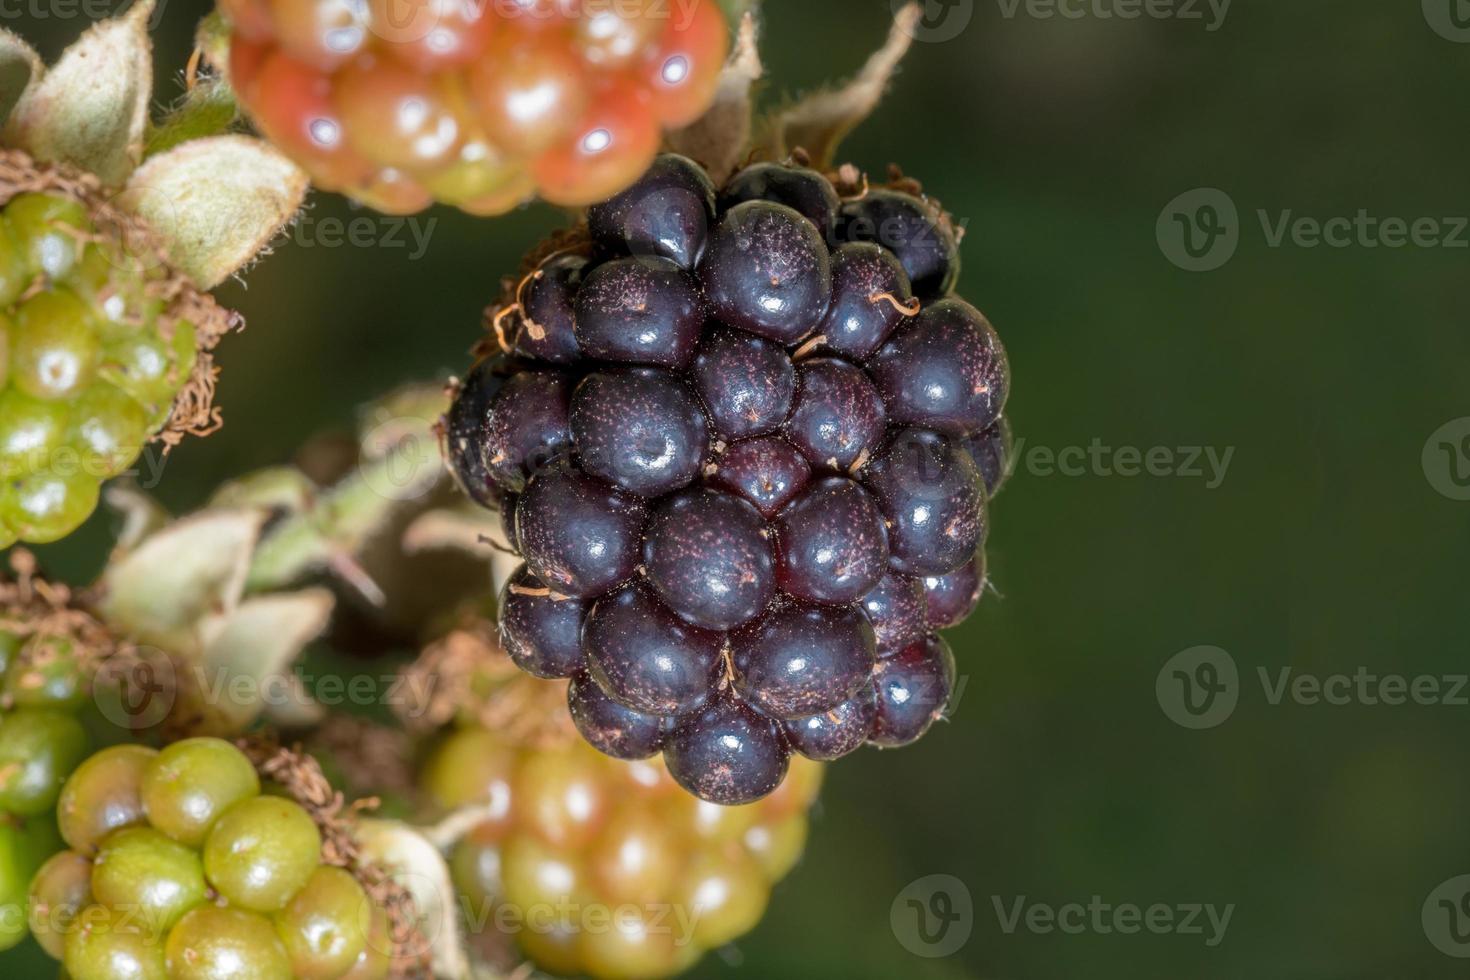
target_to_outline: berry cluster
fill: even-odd
[[[264,792],[252,763],[228,742],[202,737],[178,742],[158,751],[135,744],[107,748],[85,761],[67,780],[57,807],[57,823],[68,848],[45,862],[30,884],[30,928],[45,951],[62,962],[71,980],[116,980],[121,977],[155,980],[209,980],[223,976],[281,980],[380,980],[388,974],[391,950],[386,919],[349,872],[321,862],[322,838],[313,817],[292,800]]]
[[[467,493],[503,514],[507,536],[525,561],[503,590],[499,612],[503,646],[522,669],[541,677],[570,677],[571,715],[588,741],[610,755],[635,760],[662,751],[673,778],[700,798],[729,805],[756,800],[780,785],[792,750],[819,761],[838,758],[867,742],[888,748],[914,742],[941,715],[954,685],[954,658],[935,630],[956,625],[973,610],[983,586],[987,488],[1003,471],[1008,366],[999,338],[978,310],[951,294],[960,264],[950,222],[930,201],[898,189],[866,189],[844,201],[824,175],[798,166],[756,163],[717,192],[702,167],[667,154],[631,189],[590,210],[587,246],[563,249],[538,264],[494,321],[506,355],[485,359],[467,377],[446,422],[449,457]]]
[[[802,761],[777,793],[749,807],[723,807],[699,801],[678,790],[658,761],[622,762],[602,756],[573,739],[550,747],[518,748],[496,732],[468,728],[451,735],[428,765],[425,787],[441,806],[489,802],[491,816],[457,845],[450,865],[472,929],[479,926],[484,941],[513,930],[523,952],[542,968],[561,974],[609,978],[659,978],[688,969],[705,951],[725,945],[752,929],[763,915],[772,885],[789,872],[801,855],[807,835],[807,812],[820,786],[822,766]]]
[[[167,315],[151,279],[122,248],[99,234],[81,204],[56,194],[25,193],[10,199],[0,218],[0,482],[0,548],[22,541],[45,543],[66,536],[90,516],[98,503],[100,483],[132,466],[147,439],[167,422],[176,395],[189,379],[197,356],[195,326]]]
[[[579,207],[602,199],[630,185],[656,155],[663,127],[679,127],[695,120],[711,102],[729,46],[728,28],[715,2],[681,5],[655,0],[260,0],[219,0],[233,27],[230,76],[240,100],[264,134],[301,164],[321,187],[340,190],[385,212],[414,213],[437,199],[481,216],[504,213],[535,193],[557,204]]]

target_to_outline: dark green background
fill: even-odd
[[[1434,949],[1420,924],[1421,906],[1436,884],[1470,870],[1469,707],[1269,704],[1255,669],[1445,675],[1464,671],[1470,505],[1436,493],[1420,462],[1430,432],[1470,412],[1469,249],[1268,246],[1255,212],[1412,218],[1469,215],[1470,48],[1435,34],[1416,0],[1236,0],[1218,31],[1197,20],[1007,17],[999,0],[974,0],[972,21],[954,40],[918,45],[888,99],[845,154],[873,171],[899,161],[968,225],[961,290],[998,325],[1014,365],[1010,413],[1029,450],[994,509],[990,551],[997,596],[951,637],[967,686],[952,721],[906,752],[863,754],[834,768],[806,862],[777,892],[765,923],[730,956],[707,959],[699,976],[918,978],[1392,978],[1462,976],[1466,966]],[[245,312],[250,329],[223,346],[225,431],[171,458],[160,495],[183,509],[228,475],[285,459],[310,432],[349,423],[354,405],[407,378],[439,378],[461,368],[499,278],[561,215],[539,206],[493,222],[438,211],[430,254],[412,263],[404,250],[286,246],[221,299]],[[767,6],[768,97],[780,98],[855,69],[891,23],[887,0],[779,0]],[[1211,949],[1200,936],[1005,933],[993,904],[1088,902],[1094,894],[1111,903],[1236,905],[1225,940]],[[1202,643],[1226,648],[1241,668],[1240,707],[1218,728],[1192,732],[1170,722],[1155,698],[1155,678],[1169,656]],[[1226,190],[1241,211],[1240,251],[1219,271],[1188,273],[1168,262],[1155,237],[1156,219],[1174,197],[1200,186]],[[1115,446],[1235,449],[1220,487],[1182,476],[1046,475],[1030,452],[1093,442]],[[890,905],[909,882],[934,873],[962,879],[974,903],[973,935],[953,957],[924,960],[904,950],[890,925]],[[158,36],[162,88],[175,84],[202,2],[171,0]],[[105,516],[45,558],[78,577],[92,569],[112,530]],[[79,20],[6,23],[55,52]],[[341,199],[320,195],[311,217],[352,214]]]

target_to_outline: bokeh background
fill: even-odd
[[[1442,680],[1438,704],[1387,705],[1353,691],[1339,706],[1273,694],[1282,673],[1450,678],[1466,672],[1468,492],[1470,422],[1430,435],[1470,413],[1470,253],[1469,210],[1470,4],[1453,0],[1236,0],[1224,9],[1201,0],[930,0],[926,31],[879,112],[847,145],[845,156],[875,172],[898,161],[967,225],[961,292],[993,318],[1012,356],[1019,471],[994,505],[989,551],[996,594],[952,637],[965,686],[952,720],[909,751],[861,754],[833,769],[805,864],[780,888],[760,929],[698,970],[697,977],[908,978],[1337,978],[1462,976],[1450,913],[1425,899],[1444,881],[1470,871],[1470,691]],[[177,510],[197,505],[222,478],[288,458],[310,433],[351,424],[355,405],[406,379],[442,378],[462,368],[500,276],[563,215],[542,205],[490,222],[436,209],[427,249],[324,245],[311,223],[360,215],[339,198],[318,194],[301,233],[222,299],[245,313],[250,328],[223,344],[225,430],[170,457],[158,495]],[[889,0],[768,0],[764,15],[769,101],[854,71],[891,25]],[[1089,917],[1078,935],[1009,923],[1018,903],[1056,910],[1093,900],[1110,905],[1169,906],[1177,926],[1194,904],[1233,909],[1222,937],[1202,913],[1188,931],[1119,933]],[[1224,649],[1236,669],[1234,712],[1203,730],[1180,726],[1175,669],[1206,677],[1173,656],[1204,644]],[[1399,248],[1355,232],[1343,248],[1270,237],[1280,219],[1354,217],[1435,219],[1423,243]],[[176,89],[203,0],[169,0],[157,35],[161,89]],[[68,542],[42,551],[47,567],[81,581],[93,573],[116,528],[105,514]],[[4,21],[53,55],[86,21],[15,3]],[[1203,260],[1213,271],[1185,271],[1177,216],[1232,229]],[[930,913],[973,910],[928,946],[909,897]],[[1063,474],[1048,459],[1095,444],[1108,450]],[[1155,472],[1132,475],[1124,448],[1155,455]],[[1230,464],[1191,476],[1195,446]]]

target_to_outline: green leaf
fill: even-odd
[[[222,78],[208,78],[200,81],[169,114],[165,119],[150,131],[147,137],[144,156],[151,157],[188,141],[222,134],[229,131],[240,115],[233,91]]]
[[[65,51],[53,68],[25,91],[6,124],[5,143],[25,150],[40,161],[69,163],[97,175],[105,185],[120,186],[140,160],[152,88],[152,44],[146,29],[155,0],[138,0],[125,15],[94,25]]]

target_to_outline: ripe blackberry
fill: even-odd
[[[451,734],[428,761],[424,789],[445,810],[480,804],[489,816],[455,845],[450,860],[454,883],[477,947],[503,955],[512,940],[535,965],[560,975],[661,978],[685,971],[705,954],[739,938],[760,922],[773,885],[790,871],[804,851],[810,810],[820,787],[824,767],[801,757],[790,758],[790,775],[771,796],[748,806],[725,807],[695,799],[681,791],[660,758],[625,762],[601,755],[572,737],[519,744],[503,731],[465,727]],[[569,705],[580,729],[632,741],[646,755],[654,731],[641,721],[635,723],[588,678],[572,681]],[[688,912],[689,935],[658,929],[640,931],[637,915],[661,907]]]
[[[387,975],[387,948],[371,925],[379,917],[362,886],[348,871],[323,863],[323,838],[314,819],[294,800],[264,793],[251,762],[231,744],[211,737],[176,742],[159,751],[130,744],[103,750],[77,769],[61,792],[60,815],[68,849],[49,860],[32,879],[29,892],[33,928],[40,944],[76,980],[114,980],[122,976],[192,980],[224,976],[380,980]]]
[[[535,194],[560,205],[579,206],[599,201],[627,187],[655,158],[662,129],[688,125],[711,104],[729,47],[729,30],[717,4],[701,3],[684,8],[644,0],[615,4],[536,0],[488,4],[466,0],[406,4],[392,0],[218,0],[232,28],[230,74],[237,96],[259,128],[324,188],[343,192],[383,211],[411,214],[439,200],[480,216],[504,213]],[[661,227],[641,223],[637,205],[625,234],[662,236]]]
[[[843,197],[830,179],[805,167],[757,163],[716,190],[700,166],[667,154],[634,186],[591,210],[586,228],[557,238],[492,316],[500,350],[478,363],[464,381],[445,425],[447,454],[465,490],[486,506],[514,509],[512,544],[526,562],[507,585],[500,616],[503,643],[525,670],[546,677],[571,677],[568,705],[584,738],[608,755],[641,760],[661,751],[675,780],[697,796],[728,805],[753,801],[778,786],[792,751],[828,761],[866,743],[887,747],[912,742],[942,714],[954,684],[953,658],[935,633],[967,618],[983,589],[988,496],[1004,478],[1009,432],[1001,415],[1010,383],[1004,348],[983,315],[951,292],[960,262],[950,221],[909,182]]]

